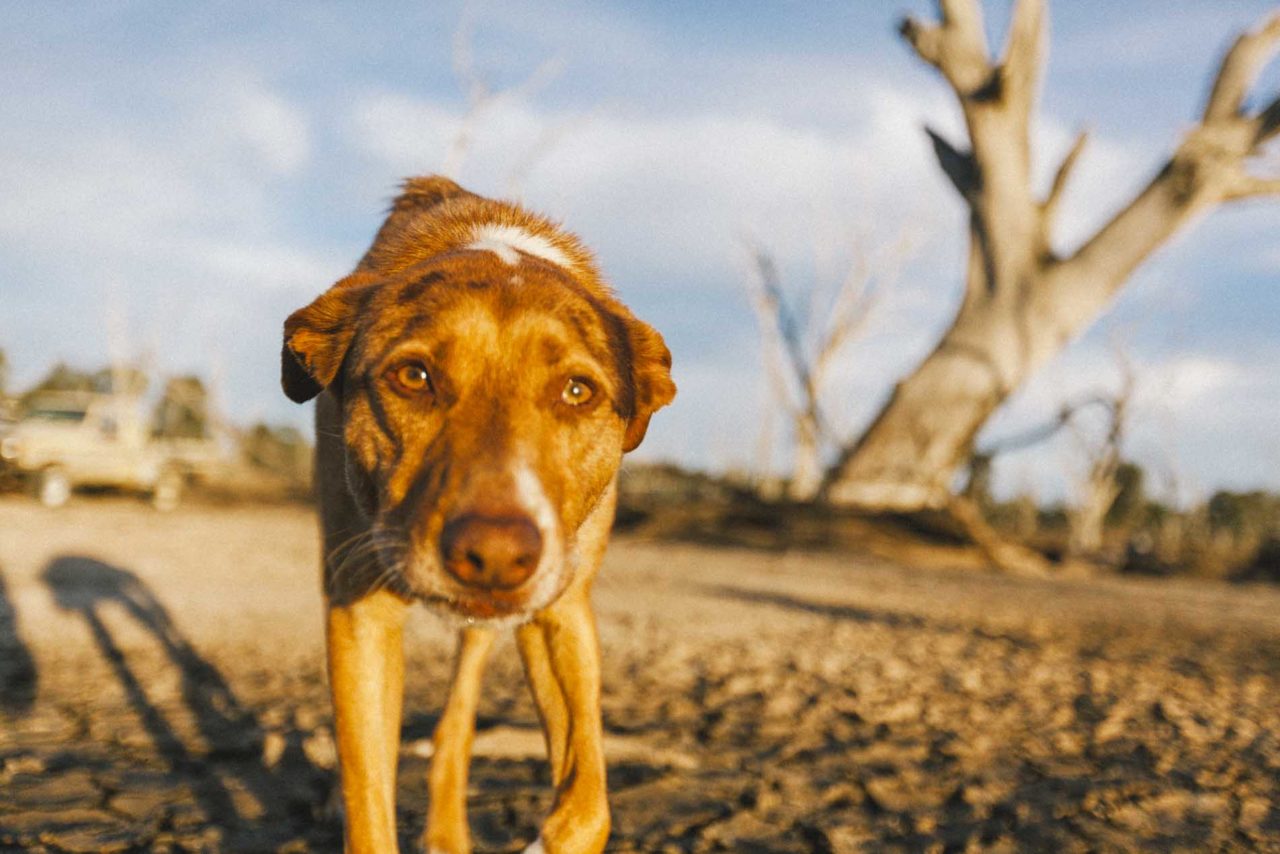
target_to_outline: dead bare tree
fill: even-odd
[[[1069,550],[1072,556],[1081,557],[1098,554],[1102,544],[1102,526],[1122,487],[1117,476],[1122,464],[1121,447],[1130,413],[1135,382],[1134,365],[1120,344],[1115,342],[1114,347],[1121,376],[1120,388],[1114,392],[1095,392],[1063,403],[1052,418],[1007,436],[988,441],[972,452],[967,464],[968,474],[964,488],[949,500],[947,508],[1000,569],[1023,574],[1043,574],[1050,569],[1048,562],[1016,541],[1009,541],[987,523],[984,512],[991,500],[990,490],[994,461],[1002,455],[1026,450],[1049,441],[1068,428],[1073,432],[1086,457],[1087,466],[1075,486],[1075,501],[1068,513],[1073,546]],[[1103,410],[1106,425],[1100,438],[1091,440],[1080,424],[1086,413]],[[1024,539],[1032,525],[1020,525],[1018,539]],[[1075,546],[1077,529],[1085,545]]]
[[[962,493],[964,497],[984,503],[988,496],[994,462],[998,457],[1011,453],[1025,450],[1053,439],[1063,430],[1074,425],[1078,416],[1090,409],[1097,407],[1110,408],[1114,402],[1110,396],[1103,394],[1092,394],[1063,403],[1050,419],[1008,436],[987,442],[973,451],[968,462],[968,475]]]
[[[1253,160],[1280,131],[1280,97],[1253,114],[1243,108],[1248,91],[1280,42],[1280,14],[1237,40],[1223,59],[1201,117],[1144,190],[1076,250],[1060,257],[1051,241],[1055,214],[1087,138],[1082,133],[1061,162],[1046,197],[1037,197],[1031,186],[1030,125],[1044,58],[1046,16],[1044,0],[1016,0],[1002,56],[993,60],[986,44],[979,0],[939,0],[941,23],[929,25],[908,17],[900,31],[921,59],[939,70],[959,99],[970,141],[967,151],[928,129],[939,164],[969,208],[970,244],[963,301],[953,323],[924,362],[897,386],[867,430],[844,450],[824,482],[824,493],[833,503],[905,511],[950,505],[953,475],[969,456],[977,432],[1007,397],[1101,313],[1142,260],[1195,218],[1223,203],[1280,193],[1280,177],[1260,177],[1250,171]]]
[[[545,87],[563,71],[564,63],[562,56],[553,56],[539,64],[521,81],[505,89],[495,89],[485,80],[476,67],[473,48],[475,25],[474,3],[466,3],[453,36],[452,55],[453,69],[466,98],[467,107],[456,133],[450,143],[439,172],[448,177],[457,179],[470,150],[476,130],[483,116],[505,101],[530,96]],[[533,148],[537,156],[542,156],[558,139],[563,130],[545,131]],[[528,156],[516,168],[520,171],[512,176],[512,182],[522,179],[532,166]]]
[[[1121,485],[1117,477],[1122,461],[1123,443],[1131,414],[1135,383],[1135,373],[1131,362],[1122,351],[1116,351],[1121,370],[1121,381],[1116,391],[1096,398],[1103,403],[1105,418],[1101,435],[1091,439],[1086,437],[1082,429],[1076,428],[1076,438],[1085,455],[1085,466],[1076,485],[1073,505],[1068,509],[1069,532],[1069,550],[1074,556],[1087,557],[1099,555],[1103,547],[1104,523],[1121,490]]]
[[[821,486],[824,469],[823,457],[842,437],[835,435],[822,410],[832,371],[844,349],[864,327],[874,298],[872,265],[867,252],[858,250],[847,272],[833,290],[814,288],[807,291],[807,311],[786,293],[773,255],[758,244],[747,242],[751,270],[744,282],[763,342],[766,368],[776,405],[785,412],[793,427],[794,455],[787,496],[796,501],[812,500]]]

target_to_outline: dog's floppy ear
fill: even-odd
[[[670,376],[671,355],[661,335],[649,325],[631,316],[626,320],[632,365],[632,375],[635,397],[635,406],[624,436],[623,449],[627,453],[640,445],[646,433],[649,421],[654,412],[670,403],[675,397],[676,387]]]
[[[296,311],[285,321],[281,379],[284,392],[293,401],[300,403],[311,400],[334,381],[351,341],[358,313],[372,295],[380,280],[371,274],[356,273],[338,282],[309,305]]]

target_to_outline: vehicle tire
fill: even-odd
[[[177,508],[181,501],[185,483],[182,473],[176,470],[170,469],[162,472],[152,490],[151,502],[154,508],[162,512],[168,512]]]
[[[61,468],[52,467],[40,471],[36,480],[36,496],[42,505],[51,509],[58,508],[66,504],[71,497],[72,485],[65,472]]]

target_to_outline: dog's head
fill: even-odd
[[[652,413],[671,401],[670,355],[660,335],[600,288],[586,286],[561,267],[531,256],[512,266],[489,251],[456,251],[392,274],[356,273],[286,320],[282,381],[287,396],[301,403],[328,389],[341,408],[348,488],[375,531],[378,559],[413,594],[472,619],[523,617],[551,603],[573,580],[578,533],[611,488],[622,454],[640,445]]]

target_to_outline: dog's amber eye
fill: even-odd
[[[572,406],[580,406],[589,401],[594,396],[594,389],[587,381],[580,378],[571,378],[566,383],[561,394],[562,403]]]
[[[388,373],[388,378],[398,391],[406,394],[417,395],[428,393],[431,389],[430,377],[424,365],[418,362],[406,362],[391,369]]]

